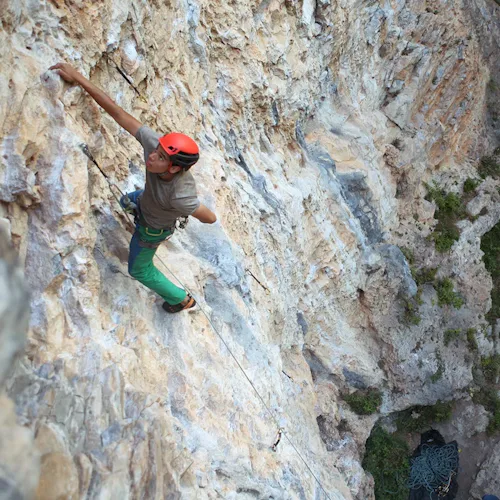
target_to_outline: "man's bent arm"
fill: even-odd
[[[212,211],[202,204],[200,204],[200,205],[191,215],[199,220],[204,223],[208,223],[211,224],[216,222],[217,218],[215,214]]]
[[[105,93],[93,84],[74,68],[70,65],[66,63],[58,63],[50,68],[58,71],[59,75],[66,81],[70,83],[76,83],[80,85],[117,123],[135,137],[136,133],[142,125],[139,121],[120,107]]]

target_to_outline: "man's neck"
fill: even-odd
[[[158,176],[161,180],[165,182],[169,182],[172,181],[176,174],[177,173],[173,173],[167,172],[163,174],[158,174]]]

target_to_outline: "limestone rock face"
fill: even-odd
[[[0,352],[0,500],[19,500],[25,497],[31,497],[37,485],[39,472],[38,467],[38,457],[34,450],[32,433],[28,430],[21,427],[16,423],[14,403],[5,395],[5,383],[13,364],[15,357],[22,352],[27,335],[29,319],[29,296],[26,289],[23,274],[16,261],[16,256],[4,232],[0,231],[0,343],[1,347]]]
[[[500,466],[500,444],[497,443],[495,448],[487,460],[481,465],[480,470],[471,489],[471,498],[476,499],[481,499],[484,495],[491,494],[497,494],[500,490],[500,483],[498,473]]]
[[[19,493],[44,498],[154,499],[253,498],[372,498],[374,485],[361,466],[365,442],[378,416],[358,417],[349,410],[341,395],[359,388],[378,387],[383,393],[382,415],[439,399],[460,398],[472,381],[472,356],[463,340],[444,346],[446,328],[481,328],[491,303],[492,281],[481,259],[480,238],[500,220],[499,181],[489,177],[482,181],[468,207],[470,218],[460,221],[460,237],[448,254],[439,254],[427,238],[435,225],[435,204],[426,200],[424,183],[437,182],[443,189],[460,194],[465,178],[476,177],[477,159],[498,146],[497,91],[490,81],[497,76],[500,7],[493,0],[381,0],[303,0],[147,2],[131,0],[24,2],[8,0],[0,14],[0,122],[2,129],[2,159],[0,165],[0,225],[16,246],[32,298],[29,337],[24,355],[6,381],[9,394],[15,401],[19,423],[31,431],[40,461],[40,479]],[[127,275],[130,230],[103,173],[124,192],[144,186],[143,149],[79,88],[65,83],[48,67],[62,60],[70,62],[128,112],[157,131],[181,131],[197,139],[202,159],[193,169],[201,201],[217,213],[218,223],[204,226],[194,219],[156,254],[195,296],[203,311],[166,316],[158,297]],[[460,309],[439,306],[432,283],[422,285],[419,325],[404,322],[404,303],[418,291],[402,246],[412,248],[420,267],[438,268],[437,279],[451,278],[465,305]],[[490,355],[496,349],[488,326],[478,340],[479,354]],[[275,452],[271,449],[281,426],[286,432]],[[84,143],[102,171],[81,150]],[[13,345],[0,355],[12,359]]]

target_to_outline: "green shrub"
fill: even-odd
[[[400,249],[403,254],[408,262],[410,266],[414,264],[414,255],[412,250],[406,247],[400,247]]]
[[[492,156],[483,156],[480,160],[478,170],[479,175],[483,178],[490,176],[497,179],[500,175],[500,163]]]
[[[463,212],[463,206],[460,197],[454,193],[447,193],[434,182],[432,186],[425,184],[427,191],[426,199],[434,201],[438,208],[439,215],[456,215],[460,212]]]
[[[404,313],[404,320],[405,324],[410,325],[420,325],[421,317],[419,313],[419,304],[417,300],[412,298],[404,299],[405,310]]]
[[[444,368],[442,364],[439,364],[438,368],[434,374],[432,376],[431,374],[430,380],[432,383],[436,383],[437,381],[441,379],[444,373]]]
[[[468,344],[469,350],[473,351],[477,351],[478,350],[478,346],[476,338],[476,330],[473,328],[469,328],[466,332],[466,336]]]
[[[417,292],[415,296],[415,300],[418,306],[421,306],[423,303],[423,301],[421,297],[422,295],[422,288],[420,285],[417,290]]]
[[[500,357],[499,353],[489,357],[483,357],[481,360],[481,365],[485,379],[491,383],[496,383],[496,380],[500,374]]]
[[[366,390],[358,390],[351,394],[345,395],[344,398],[354,412],[359,415],[369,415],[377,412],[379,409],[382,402],[382,393],[377,389],[368,389]]]
[[[399,437],[388,433],[379,426],[376,425],[366,443],[366,450],[362,465],[365,470],[371,473],[375,481],[375,496],[376,500],[408,500],[408,492],[407,483],[410,469],[409,464],[410,449],[405,441]]]
[[[469,178],[464,182],[463,189],[464,193],[470,193],[475,191],[478,186],[481,182],[478,180],[470,178]]]
[[[498,391],[493,387],[487,387],[481,389],[478,393],[474,394],[473,401],[477,404],[483,405],[487,411],[491,412],[489,423],[487,429],[487,434],[490,435],[496,434],[500,429],[500,399],[498,395]]]
[[[490,435],[496,434],[500,429],[500,402],[499,402],[497,407],[490,418],[490,420],[487,429],[487,434]]]
[[[444,365],[442,361],[441,353],[437,350],[435,354],[438,365],[438,367],[436,371],[430,378],[431,383],[435,383],[442,378],[443,375],[445,371]]]
[[[495,408],[496,402],[499,398],[495,389],[489,387],[485,387],[474,393],[472,399],[475,404],[479,404],[485,407],[486,410],[491,411]]]
[[[443,422],[449,420],[452,414],[453,404],[452,402],[444,402],[438,401],[437,403],[431,406],[414,406],[400,413],[396,421],[396,424],[399,431],[406,432],[421,432],[426,430],[436,423]]]
[[[461,333],[460,329],[449,329],[445,331],[444,338],[444,342],[447,347],[451,341],[459,338]]]
[[[493,283],[493,287],[491,292],[492,306],[486,317],[491,324],[495,324],[496,320],[500,317],[500,223],[498,223],[487,233],[481,238],[481,249],[484,253],[483,260],[486,268],[492,277]]]
[[[412,269],[412,274],[414,279],[418,286],[433,282],[435,278],[437,272],[437,268],[425,268],[417,270]]]
[[[460,232],[456,226],[455,223],[466,215],[464,204],[460,197],[454,193],[447,193],[434,183],[431,185],[425,184],[427,191],[426,199],[435,202],[437,206],[435,217],[438,222],[431,237],[435,242],[436,250],[443,253],[449,250],[452,246],[454,242],[458,240],[460,236]]]
[[[439,212],[448,215],[455,215],[462,210],[462,203],[460,198],[457,194],[453,193],[448,193],[444,198],[439,205]]]
[[[459,241],[460,234],[459,230],[455,226],[449,227],[440,227],[439,224],[436,227],[435,231],[432,235],[432,239],[434,240],[436,249],[439,253],[444,253],[451,249],[455,241]]]
[[[441,307],[445,305],[451,305],[457,309],[461,308],[464,302],[462,298],[454,291],[452,281],[448,278],[438,281],[435,285],[436,290],[438,298],[438,305]]]

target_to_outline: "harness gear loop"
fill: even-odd
[[[156,236],[160,236],[166,231],[162,229],[158,230],[160,232],[155,234],[156,233],[152,232],[151,233],[152,229],[148,227],[145,227],[145,231],[147,235],[155,237]]]

